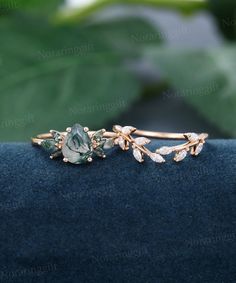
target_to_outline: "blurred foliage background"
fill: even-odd
[[[236,7],[236,1],[231,0],[76,0],[61,1],[57,0],[0,0],[0,115],[1,141],[23,141],[36,134],[51,129],[63,130],[77,121],[91,128],[108,127],[114,123],[130,124],[140,128],[168,131],[209,131],[212,137],[236,137]]]

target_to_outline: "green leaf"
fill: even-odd
[[[216,49],[198,50],[189,50],[165,48],[154,49],[147,52],[147,56],[149,60],[161,69],[163,75],[169,80],[171,85],[176,89],[175,98],[182,97],[198,109],[199,112],[206,118],[231,136],[236,136],[236,79],[235,81],[236,65],[235,57],[236,51],[236,45]],[[165,96],[167,100],[171,92],[166,91]]]
[[[35,0],[0,0],[0,18],[2,18],[2,16],[14,16],[15,13],[22,12],[30,12],[32,16],[33,15],[44,15],[50,19],[51,19],[53,14],[58,12],[61,8],[63,5],[64,0],[39,0],[41,1]]]
[[[126,110],[132,102],[136,100],[140,92],[139,80],[135,79],[126,65],[127,60],[133,60],[140,56],[143,50],[143,46],[159,39],[142,39],[138,41],[131,36],[155,32],[144,22],[132,19],[121,22],[117,21],[98,25],[74,27],[52,27],[43,20],[16,15],[12,20],[5,18],[1,20],[0,25],[1,42],[0,51],[0,125],[1,134],[0,140],[25,140],[38,133],[47,131],[51,129],[63,130],[77,122],[92,129],[105,126],[106,122],[113,120],[119,114]]]

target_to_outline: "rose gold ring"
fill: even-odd
[[[187,156],[188,152],[193,156],[197,156],[202,151],[205,141],[208,137],[208,133],[202,133],[198,134],[190,132],[184,133],[170,133],[140,130],[130,126],[123,126],[117,125],[113,126],[112,133],[103,129],[96,131],[90,131],[87,127],[83,127],[79,124],[75,124],[73,127],[67,128],[65,132],[61,132],[54,130],[50,130],[50,132],[45,134],[41,134],[34,138],[32,138],[32,144],[40,146],[50,153],[50,158],[53,159],[62,155],[64,162],[69,162],[75,164],[80,164],[93,161],[93,156],[96,156],[106,158],[105,151],[115,146],[119,146],[124,151],[128,150],[132,148],[134,158],[139,162],[143,162],[145,156],[157,163],[165,163],[164,155],[174,154],[174,161],[178,162],[182,160]],[[185,141],[180,144],[172,146],[163,146],[158,148],[153,152],[146,147],[152,141],[148,138],[183,140]]]

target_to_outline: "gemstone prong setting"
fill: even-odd
[[[65,132],[61,132],[53,130],[46,134],[42,134],[32,139],[33,144],[40,146],[48,152],[50,153],[50,159],[53,159],[62,156],[64,163],[81,164],[93,161],[93,157],[97,156],[103,159],[106,158],[106,150],[110,149],[116,145],[125,151],[132,149],[134,158],[141,164],[147,157],[156,163],[163,163],[166,161],[163,156],[167,155],[174,154],[173,161],[180,162],[188,156],[186,155],[198,156],[204,147],[205,141],[209,135],[205,133],[198,134],[191,132],[182,134],[154,132],[139,130],[132,126],[127,126],[113,125],[113,132],[107,132],[104,128],[96,131],[90,131],[88,127],[84,127],[79,124],[76,124],[71,127],[68,127]],[[153,152],[147,147],[151,142],[150,138],[158,138],[181,139],[186,140],[182,144],[171,146],[163,146],[157,149]]]

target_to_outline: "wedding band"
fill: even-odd
[[[157,163],[164,163],[165,161],[164,155],[174,154],[174,161],[178,162],[183,160],[187,156],[188,152],[193,156],[197,156],[202,151],[205,141],[208,137],[207,133],[196,134],[191,132],[183,133],[169,133],[140,130],[130,126],[123,126],[117,125],[113,126],[112,132],[101,129],[97,131],[90,131],[87,127],[83,127],[79,124],[76,124],[72,127],[67,128],[65,132],[61,132],[54,130],[50,130],[50,132],[45,134],[41,134],[34,138],[32,140],[33,145],[38,145],[50,153],[50,158],[53,159],[62,156],[64,162],[69,162],[73,164],[81,164],[92,161],[94,156],[98,156],[102,158],[106,158],[105,151],[115,146],[119,146],[124,151],[132,149],[134,158],[139,162],[143,162],[145,156]],[[148,138],[150,138],[184,140],[184,143],[172,146],[164,146],[157,148],[154,153],[146,147],[152,141]]]

